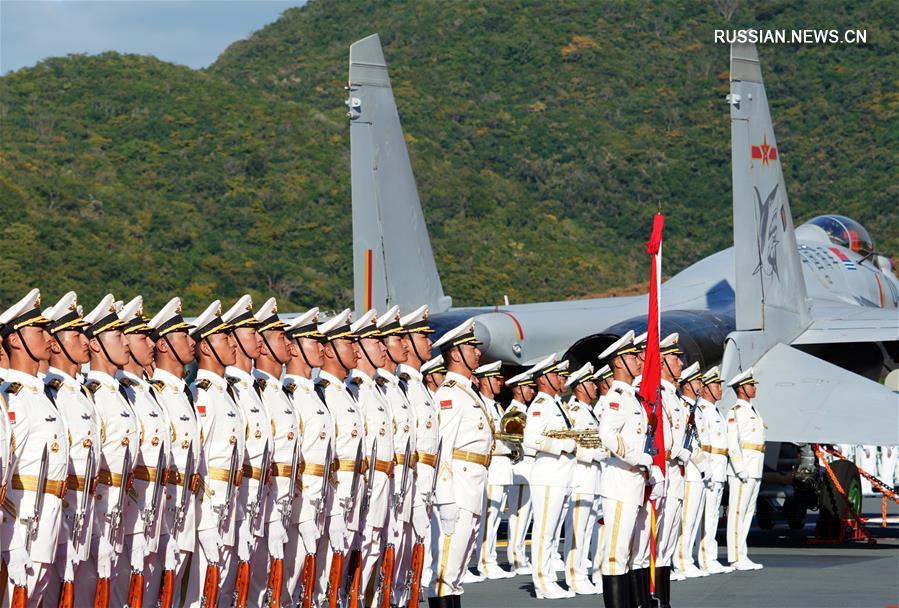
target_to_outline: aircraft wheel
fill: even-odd
[[[806,521],[806,516],[807,512],[805,507],[800,500],[793,498],[787,498],[784,505],[784,510],[789,528],[792,530],[799,530],[804,528]]]
[[[855,464],[846,460],[838,460],[831,464],[831,468],[838,482],[846,493],[845,497],[838,492],[828,474],[823,471],[823,480],[818,498],[821,511],[839,520],[851,518],[850,504],[857,514],[861,512],[862,498],[860,476]]]

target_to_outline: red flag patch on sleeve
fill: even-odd
[[[533,417],[538,417],[542,414],[541,413],[540,411],[536,411],[532,413]]]
[[[453,404],[452,400],[442,400],[441,399],[440,404],[441,409],[451,409]]]
[[[732,415],[728,417],[728,423],[732,423],[735,422],[735,417]]]
[[[609,404],[609,408],[615,410],[619,410],[619,403],[617,402],[610,402]]]
[[[200,415],[205,417],[206,415],[206,406],[204,405],[197,405],[197,410]]]
[[[15,424],[16,422],[16,413],[13,411],[9,411],[8,414],[9,419],[11,424]]]

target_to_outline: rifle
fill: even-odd
[[[322,490],[319,498],[315,499],[315,519],[318,530],[318,537],[321,538],[324,531],[325,509],[330,482],[331,472],[333,461],[331,441],[329,438],[326,449],[323,472]],[[298,594],[301,599],[301,608],[312,608],[316,564],[314,552],[305,555]]]
[[[652,456],[656,455],[658,451],[654,444],[654,440],[658,424],[658,410],[661,404],[661,388],[657,388],[657,392],[656,397],[650,412],[647,417],[647,429],[644,447],[644,452]]]
[[[348,581],[349,587],[347,608],[360,608],[360,595],[362,560],[361,549],[354,549],[350,556],[350,570],[353,574]],[[362,440],[357,447],[356,462],[353,475],[350,494],[345,500],[345,512],[351,515],[354,507],[356,493],[358,488],[362,459]],[[340,582],[340,569],[336,570],[332,560],[332,568],[329,574],[329,608],[337,608],[338,590]],[[372,460],[360,511],[360,519],[367,510],[371,494],[371,485],[373,478],[374,459]],[[377,439],[373,441],[372,455],[376,455]],[[343,557],[341,554],[340,563],[342,568]]]
[[[232,503],[238,472],[238,458],[237,445],[235,444],[232,451],[225,500],[223,504],[214,506],[213,510],[217,512],[219,520],[218,525],[219,537],[224,538],[226,525],[230,517]],[[201,608],[214,608],[217,604],[221,570],[220,553],[215,562],[211,562],[207,565],[203,588],[203,594],[201,598]]]
[[[264,499],[264,494],[267,484],[269,471],[271,467],[269,442],[266,442],[262,457],[260,478],[257,490],[256,501],[249,504],[247,508],[250,530],[255,528],[257,519],[261,510],[261,506]],[[249,561],[241,561],[237,564],[233,605],[237,608],[246,608],[248,598],[250,579],[250,568]]]
[[[153,491],[149,505],[142,511],[141,515],[144,525],[145,534],[149,537],[150,531],[156,524],[158,507],[164,482],[166,461],[164,447],[160,445]],[[143,570],[132,570],[129,586],[127,605],[132,608],[141,608],[143,603],[144,579]]]
[[[130,484],[131,464],[130,446],[126,446],[120,480],[120,491],[116,507],[107,516],[109,522],[107,530],[107,539],[110,545],[114,548],[123,519],[126,500]],[[94,601],[94,608],[108,608],[110,595],[110,578],[98,578]]]
[[[94,449],[90,448],[88,452],[84,478],[84,487],[77,510],[74,514],[71,537],[73,550],[76,555],[81,544],[81,537],[88,508],[93,492],[93,481],[96,466]],[[62,586],[57,608],[74,608],[74,580],[64,580]]]
[[[424,537],[419,535],[416,530],[416,539],[412,550],[411,561],[411,567],[407,584],[409,591],[409,598],[408,606],[413,607],[417,606],[420,592],[425,553],[424,541]],[[442,437],[438,443],[431,490],[423,497],[429,517],[432,511],[436,492],[436,486],[441,458],[442,442]]]
[[[43,451],[41,463],[39,471],[34,510],[32,516],[23,519],[26,524],[26,552],[30,553],[33,540],[37,537],[38,530],[46,486],[46,481],[48,470],[48,448],[45,444]],[[24,608],[28,605],[27,586],[15,586],[13,592],[11,604],[11,608]]]
[[[379,573],[376,594],[380,593],[380,608],[390,608],[392,592],[395,561],[395,547],[393,543],[388,541],[382,557],[381,567]],[[406,447],[404,452],[403,471],[398,491],[394,495],[393,513],[395,525],[401,525],[399,520],[405,500],[409,470],[411,465],[411,438],[407,438]],[[373,451],[372,458],[376,457]]]
[[[696,395],[694,402],[690,407],[690,412],[685,432],[683,447],[688,450],[692,450],[692,444],[694,437],[698,438],[695,416],[696,409],[698,408],[700,396]]]
[[[281,604],[281,598],[283,587],[283,558],[272,557],[266,591],[263,601],[263,605],[268,605],[274,608],[279,608]],[[279,507],[283,529],[287,530],[290,524],[295,496],[299,451],[299,446],[296,442],[294,445],[290,470],[289,487],[287,495],[280,502]]]
[[[184,523],[189,503],[193,496],[192,480],[193,476],[193,444],[191,443],[188,448],[182,482],[183,489],[180,501],[175,510],[174,523],[171,542],[177,542],[180,530]],[[157,608],[172,608],[174,597],[174,570],[164,570]]]

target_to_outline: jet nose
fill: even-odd
[[[480,348],[488,360],[502,360],[508,362],[519,362],[521,358],[522,346],[521,347],[522,337],[521,332],[515,320],[511,315],[501,312],[494,312],[475,316],[475,336],[484,343]]]

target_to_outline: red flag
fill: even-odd
[[[651,274],[650,278],[647,338],[645,357],[639,395],[651,421],[654,414],[661,416],[661,404],[655,405],[659,395],[661,373],[660,342],[660,306],[659,295],[661,280],[661,251],[664,216],[660,212],[654,216],[652,232],[646,251],[651,257]],[[664,430],[660,420],[656,420],[654,442],[657,451],[652,461],[665,473],[666,463],[664,452]]]
[[[661,374],[660,337],[660,318],[661,250],[664,216],[659,212],[654,218],[651,237],[647,247],[647,252],[651,257],[651,268],[647,336],[644,366],[641,382],[639,396],[647,411],[648,418],[655,431],[652,443],[656,451],[652,462],[665,474],[666,466],[664,443],[664,427],[661,420],[660,385]],[[650,505],[650,591],[655,592],[656,545],[657,537],[656,504],[653,500]],[[652,488],[646,486],[644,501],[648,500]]]

